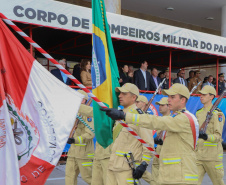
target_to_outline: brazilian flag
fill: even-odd
[[[107,107],[112,108],[117,108],[119,104],[117,95],[114,88],[119,87],[119,74],[114,51],[113,47],[105,10],[104,0],[92,0],[92,27],[93,31],[92,36],[92,66],[91,70],[92,78],[92,89],[93,94],[103,102]],[[99,110],[100,106],[95,102],[93,102],[94,122],[95,133],[97,141],[101,146],[105,148],[109,146],[113,142],[112,129],[114,121],[109,118],[105,113]]]

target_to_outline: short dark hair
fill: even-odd
[[[209,79],[211,77],[213,77],[213,75],[209,75],[208,78]]]
[[[209,93],[210,97],[212,94],[214,96],[213,99],[216,97],[214,94]]]
[[[140,62],[141,65],[145,63],[145,62],[149,63],[145,60]]]
[[[194,71],[194,75],[197,75],[195,74],[200,73],[200,71]]]
[[[192,69],[190,72],[189,70],[189,75],[193,72],[194,74],[194,71]]]
[[[188,99],[184,96],[179,94],[180,99],[185,98],[186,100],[185,104],[186,102],[187,104]]]
[[[154,67],[150,70],[153,71],[155,68],[156,70],[158,69]]]

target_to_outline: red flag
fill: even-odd
[[[61,82],[51,74],[33,58],[10,31],[0,18],[0,52],[1,82],[1,92],[4,96],[1,101],[1,111],[5,111],[6,115],[0,114],[0,120],[4,119],[9,133],[13,131],[14,138],[11,137],[12,155],[7,156],[6,161],[11,161],[13,156],[18,158],[16,168],[10,168],[16,173],[19,167],[21,184],[34,185],[44,184],[49,175],[57,163],[63,150],[70,132],[73,126],[83,96]],[[6,184],[14,185],[18,183],[9,183],[7,181],[15,178],[15,182],[19,180],[16,176],[10,176],[11,172],[0,174],[0,179],[6,179]],[[7,148],[10,144],[7,139],[4,147],[0,148],[0,152],[7,154]],[[0,158],[0,164],[2,164],[2,158]],[[2,169],[7,168],[6,164]],[[5,100],[5,107],[3,104]]]

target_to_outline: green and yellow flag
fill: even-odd
[[[113,47],[110,33],[107,20],[106,15],[104,0],[92,0],[92,25],[93,29],[92,40],[92,68],[91,68],[93,88],[93,94],[103,102],[107,107],[112,108],[117,108],[119,104],[117,95],[115,91],[115,87],[119,87],[119,74],[114,51]],[[109,118],[105,113],[99,110],[100,106],[95,102],[93,102],[94,120],[94,125],[97,142],[104,148],[108,147],[113,141],[112,130],[113,125],[114,121]]]

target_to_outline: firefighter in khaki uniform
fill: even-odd
[[[141,109],[143,112],[148,103],[148,99],[144,96],[143,95],[139,95],[136,101],[136,104],[137,108]],[[145,172],[142,177],[142,179],[143,179],[150,184],[152,179],[152,176],[150,172],[146,171]],[[153,131],[149,132],[152,133],[152,132]]]
[[[127,129],[122,126],[117,122],[116,122],[113,133],[113,144],[108,167],[106,185],[122,185],[135,184],[139,182],[133,176],[133,171],[130,167],[127,161],[126,156],[130,161],[131,157],[128,153],[131,152],[134,158],[136,165],[138,165],[137,169],[138,169],[144,166],[146,168],[151,159],[151,152],[147,149],[133,136],[127,131]],[[123,111],[128,112],[132,112],[136,114],[140,114],[137,112],[143,113],[139,108],[138,110],[135,104],[136,100],[139,95],[139,89],[135,85],[130,83],[126,83],[121,87],[115,88],[116,92],[120,92],[119,96],[119,100],[120,104],[124,107]],[[144,139],[149,145],[153,147],[154,143],[151,131],[147,129],[141,128],[135,125],[129,125],[131,129]]]
[[[96,148],[94,156],[93,166],[92,173],[92,180],[91,185],[105,185],[106,183],[106,178],[107,174],[108,164],[110,157],[111,147],[112,145],[109,146],[105,149],[99,144],[96,142]]]
[[[137,108],[141,109],[143,112],[145,108],[148,103],[148,99],[144,96],[143,95],[139,95],[136,101],[136,104]]]
[[[87,117],[93,117],[93,108],[84,104],[81,104],[79,109],[78,114],[80,114]]]
[[[224,185],[223,179],[224,173],[222,160],[223,156],[222,137],[222,133],[225,120],[224,114],[217,108],[213,113],[213,115],[209,123],[207,128],[206,133],[200,132],[198,143],[196,151],[198,171],[199,176],[199,180],[198,184],[201,185],[204,176],[206,171],[213,183],[213,185]],[[216,95],[216,91],[212,86],[207,85],[202,88],[202,90],[198,92],[201,94],[200,98],[201,102],[204,106],[196,112],[196,116],[198,120],[200,128],[201,127],[206,118],[207,112],[211,109],[212,105],[212,101]]]
[[[69,150],[68,155],[66,166],[65,177],[65,184],[68,185],[77,185],[77,178],[80,172],[82,177],[82,178],[86,183],[90,185],[91,184],[92,172],[92,162],[94,155],[94,145],[93,143],[94,133],[87,128],[84,124],[79,122],[76,130],[74,134],[73,139],[69,137],[68,143],[72,145],[71,146]],[[93,120],[91,117],[87,117],[83,116],[83,120],[87,123],[93,128]],[[84,91],[80,90],[78,90],[78,92],[84,95],[85,95],[85,97],[82,102],[84,105],[87,100],[88,100],[88,96]],[[78,112],[82,114],[82,111],[81,110]]]
[[[159,171],[159,158],[158,158],[154,156],[152,164],[152,179],[150,184],[153,185],[159,185],[158,181]],[[170,110],[168,104],[168,99],[167,97],[163,97],[160,101],[155,103],[157,105],[159,105],[159,112],[164,116],[169,116],[171,115]],[[157,153],[160,154],[163,143],[166,133],[166,131],[163,131],[162,135],[162,139],[157,139],[157,136],[155,139],[155,144],[158,144],[156,150]],[[160,134],[161,131],[157,131],[157,134]]]
[[[166,185],[171,184],[175,185],[196,184],[198,183],[198,175],[196,163],[196,156],[195,151],[196,141],[198,138],[199,127],[198,122],[194,115],[193,115],[185,109],[186,103],[190,96],[189,92],[186,86],[177,83],[172,86],[169,90],[164,90],[161,92],[165,95],[168,95],[168,104],[171,111],[173,111],[173,116],[164,116],[162,117],[144,114],[124,113],[115,109],[105,109],[106,114],[114,120],[123,119],[130,125],[133,124],[138,125],[141,127],[158,130],[163,130],[167,131],[165,139],[160,153],[159,164],[159,176],[158,180],[160,185]]]

